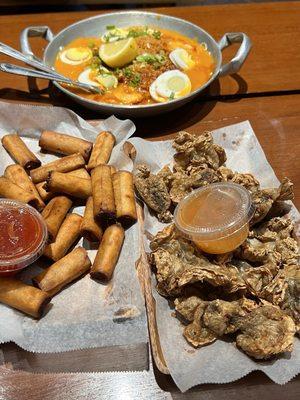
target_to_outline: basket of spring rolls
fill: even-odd
[[[3,219],[1,229],[6,230],[9,239],[14,240],[14,261],[10,268],[3,266],[5,256],[5,244],[0,242],[0,302],[16,309],[35,318],[40,318],[51,298],[68,285],[88,273],[92,279],[105,283],[111,280],[121,251],[126,229],[136,222],[137,216],[132,175],[129,171],[116,170],[114,166],[108,164],[115,142],[115,136],[107,131],[100,132],[93,143],[84,139],[53,131],[43,131],[39,139],[39,145],[42,153],[59,154],[60,157],[51,162],[42,165],[40,160],[27,146],[18,133],[7,134],[2,137],[2,146],[16,163],[6,167],[4,173],[0,178],[0,197],[17,201],[14,207],[20,203],[23,211],[19,214],[26,212],[25,203],[39,212],[47,229],[47,239],[40,253],[49,260],[47,268],[33,278],[32,284],[25,283],[18,278],[17,272],[26,266],[16,261],[18,254],[18,243],[24,233],[16,228],[19,216],[13,213],[7,204],[3,209]],[[97,253],[92,263],[86,250],[83,246],[73,248],[80,237],[84,237],[88,242],[98,243]],[[84,205],[83,216],[70,211],[74,205]],[[23,222],[23,229],[27,225]]]

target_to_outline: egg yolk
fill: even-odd
[[[74,61],[81,61],[86,59],[90,57],[91,53],[89,49],[85,48],[71,48],[66,51],[65,55],[69,60]]]
[[[192,59],[190,55],[185,51],[180,55],[185,64],[186,64],[187,68],[191,68],[194,67],[195,63]]]
[[[166,85],[169,90],[174,93],[178,96],[182,96],[190,92],[190,86],[184,78],[180,76],[175,76],[171,77],[167,80]]]

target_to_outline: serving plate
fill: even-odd
[[[87,108],[107,114],[113,114],[122,115],[128,117],[140,117],[153,115],[173,110],[187,103],[198,95],[218,77],[235,73],[240,69],[248,55],[251,48],[251,42],[248,36],[244,33],[226,33],[218,43],[209,33],[198,26],[182,19],[166,15],[148,12],[132,11],[126,12],[118,12],[103,14],[79,21],[67,27],[57,34],[55,36],[48,26],[29,26],[22,31],[20,38],[22,52],[31,59],[41,61],[40,59],[33,54],[29,41],[30,37],[40,36],[49,42],[44,52],[42,61],[48,66],[53,67],[56,56],[59,50],[77,37],[85,37],[98,36],[104,33],[107,25],[116,25],[120,27],[139,25],[155,26],[159,28],[167,29],[176,31],[190,38],[194,38],[199,42],[205,42],[215,61],[215,68],[213,73],[209,80],[201,87],[181,98],[162,103],[143,105],[118,105],[101,102],[92,101],[79,96],[58,83],[54,82],[58,88],[75,101]],[[222,64],[222,50],[234,43],[239,43],[241,44],[235,56],[226,64]]]

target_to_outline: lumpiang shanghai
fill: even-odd
[[[247,396],[250,385],[254,397],[270,400],[300,398],[300,269],[299,262],[300,136],[295,134],[300,128],[299,68],[300,2],[252,2],[176,1],[136,2],[34,2],[0,2],[1,22],[9,36],[1,37],[0,88],[0,385],[0,399],[131,399],[202,398],[238,400]]]

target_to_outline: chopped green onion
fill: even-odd
[[[108,30],[114,30],[116,28],[115,25],[107,25],[106,28]]]
[[[172,92],[171,93],[169,97],[169,100],[174,100],[175,94],[176,93]]]
[[[138,87],[141,81],[141,77],[140,74],[136,73],[137,74],[134,74],[130,82],[130,85],[134,87]]]
[[[95,47],[95,43],[94,42],[90,40],[90,42],[89,40],[87,46],[92,49]]]
[[[133,76],[133,72],[129,67],[125,67],[123,71],[124,72],[124,76],[128,78],[131,78]]]
[[[150,64],[154,64],[158,63],[159,64],[163,64],[166,60],[165,56],[162,54],[155,54],[146,53],[139,55],[136,57],[136,61],[144,63],[143,62]]]
[[[152,34],[153,37],[158,40],[161,38],[161,32],[159,31],[154,31]]]

